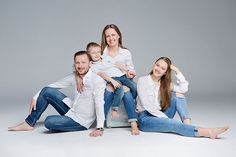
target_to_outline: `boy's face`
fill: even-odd
[[[101,48],[97,46],[95,47],[90,47],[88,51],[88,52],[91,57],[92,61],[96,62],[101,60]]]

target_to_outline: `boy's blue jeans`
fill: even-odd
[[[36,110],[32,110],[31,114],[29,115],[28,116],[25,120],[26,123],[33,127],[36,123],[36,121],[40,118],[41,114],[45,111],[49,104],[51,104],[56,110],[60,115],[48,116],[45,121],[44,123],[46,128],[47,128],[52,131],[78,131],[87,129],[69,117],[68,116],[64,116],[69,110],[70,109],[62,100],[66,97],[63,93],[58,90],[54,88],[48,87],[44,87],[41,91],[37,100],[36,105]]]
[[[130,91],[126,92],[125,91],[123,98],[124,106],[128,116],[128,122],[137,121],[137,114],[135,108],[136,110],[136,105],[135,105],[133,97]],[[114,96],[114,93],[109,91],[105,90],[104,97],[105,104],[104,105],[104,113],[106,118],[107,116],[107,115],[111,106],[112,103],[111,103]]]
[[[125,76],[127,75],[122,75],[124,76],[116,77],[111,77],[115,80],[121,84],[127,86],[130,90],[131,93],[133,97],[133,99],[136,99],[137,95],[137,86],[135,82],[130,79]],[[114,93],[113,102],[113,104],[111,99],[112,106],[112,109],[117,111],[118,110],[121,103],[122,98],[124,94],[124,91],[122,87],[115,89]]]
[[[184,124],[183,121],[185,119],[190,119],[190,116],[188,112],[187,106],[186,99],[181,97],[176,97],[176,93],[172,93],[172,97],[170,106],[166,109],[168,110],[164,111],[168,118],[157,117],[152,115],[148,112],[146,111],[142,111],[139,115],[138,122],[140,130],[146,132],[167,132],[179,134],[185,136],[194,137],[198,136],[197,129],[199,127]],[[173,119],[174,116],[177,111],[179,115],[182,122]]]

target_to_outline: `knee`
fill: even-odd
[[[41,90],[40,94],[43,95],[50,93],[52,93],[54,89],[50,87],[45,87]]]
[[[44,122],[44,126],[48,129],[51,130],[52,129],[52,125],[56,122],[54,122],[52,116],[48,116],[45,120]]]
[[[125,92],[129,92],[130,90],[127,86],[123,86],[124,93]]]

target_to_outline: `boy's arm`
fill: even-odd
[[[109,83],[111,83],[115,89],[118,88],[122,87],[121,86],[121,84],[109,76],[103,72],[98,72],[97,74],[101,77],[106,81]]]

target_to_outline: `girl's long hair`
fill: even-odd
[[[171,64],[171,60],[167,57],[160,57],[160,58],[156,60],[155,64],[160,60],[162,60],[166,62],[168,66],[167,69],[166,74],[161,77],[160,82],[160,86],[159,93],[160,103],[162,110],[163,111],[164,111],[169,107],[171,100],[171,84],[172,80],[171,73],[171,67],[170,69]],[[152,71],[148,74],[152,75],[153,73],[153,71]]]
[[[109,24],[108,26],[107,24],[104,28],[102,32],[101,47],[101,49],[102,53],[107,45],[108,45],[106,40],[105,31],[110,28],[114,29],[120,37],[119,40],[119,47],[124,48],[125,48],[122,44],[122,35],[118,27],[114,24]]]

